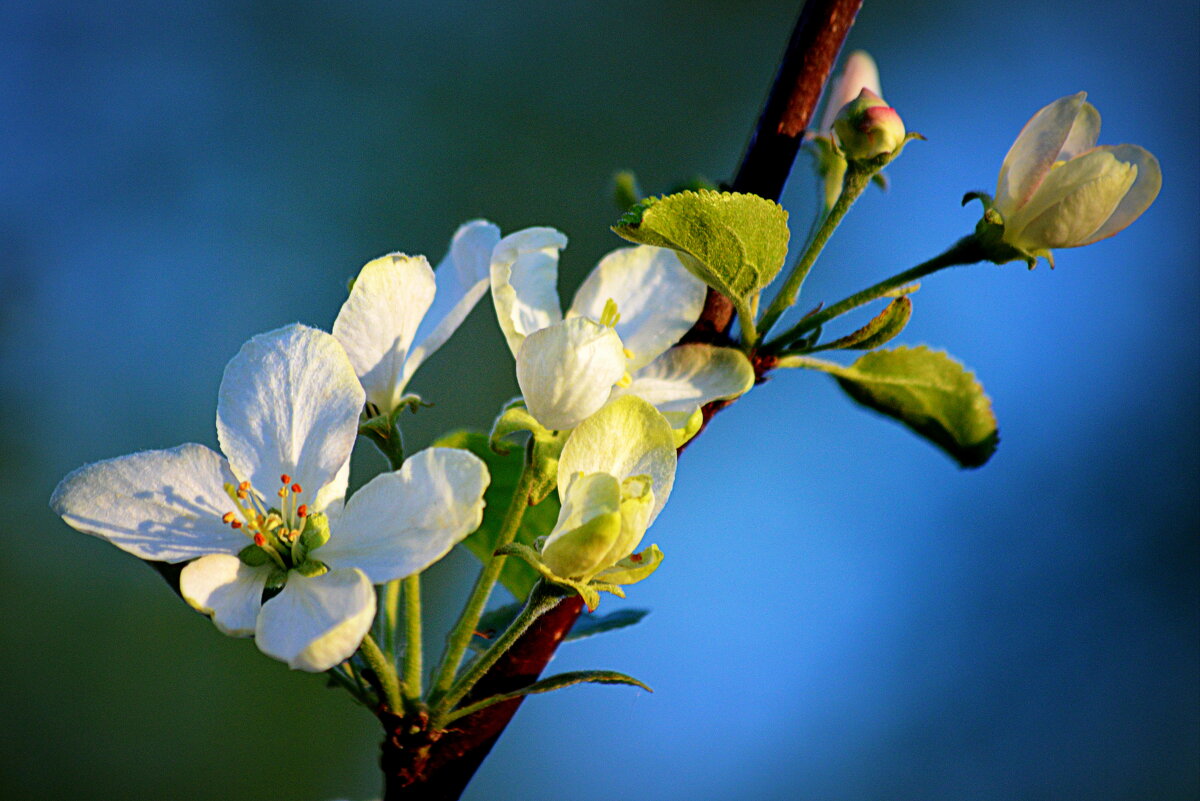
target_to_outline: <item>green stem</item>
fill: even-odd
[[[390,417],[385,425],[377,422],[381,419],[377,417],[359,426],[359,434],[365,436],[371,440],[388,461],[393,471],[401,469],[405,458],[403,439],[398,425]]]
[[[524,633],[538,618],[555,607],[562,599],[561,592],[540,580],[534,587],[522,611],[503,634],[482,654],[475,660],[453,686],[438,700],[431,713],[431,727],[434,731],[442,727],[446,719],[455,706]]]
[[[767,344],[763,350],[770,352],[779,352],[805,334],[818,328],[833,319],[932,273],[947,267],[970,264],[984,260],[986,255],[973,234],[962,239],[942,254],[848,297],[817,313],[808,316]]]
[[[403,579],[403,590],[406,640],[403,667],[404,674],[403,685],[404,700],[412,709],[418,707],[423,690],[422,626],[421,609],[420,574],[414,574]]]
[[[842,191],[832,208],[822,221],[820,226],[807,248],[788,276],[764,314],[758,328],[762,336],[766,336],[782,314],[796,302],[803,283],[819,255],[849,209],[870,183],[871,176],[879,170],[859,167],[852,161],[847,168]]]
[[[403,708],[402,693],[399,679],[394,666],[386,656],[369,633],[364,639],[359,649],[370,668],[375,672],[384,695],[384,701],[390,710],[398,715]]]
[[[383,619],[384,623],[383,640],[383,650],[394,662],[396,654],[395,639],[396,629],[398,620],[401,584],[402,579],[396,579],[388,582],[384,587],[383,598]]]
[[[447,637],[447,645],[436,676],[431,695],[431,703],[438,703],[440,696],[450,690],[464,655],[470,643],[491,593],[499,577],[507,556],[493,554],[481,571],[466,605],[455,626]],[[536,469],[530,447],[526,452],[525,464],[504,517],[493,550],[513,542],[529,503],[536,479]]]

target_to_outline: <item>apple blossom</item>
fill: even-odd
[[[547,429],[568,431],[611,399],[652,381],[662,389],[661,396],[689,419],[704,402],[741,395],[753,384],[753,371],[744,354],[729,348],[690,345],[686,370],[673,369],[672,348],[700,316],[706,293],[705,284],[689,272],[672,250],[649,246],[619,248],[605,255],[579,288],[565,316],[560,309],[556,288],[559,251],[566,246],[566,237],[552,228],[531,228],[509,235],[496,246],[491,263],[492,293],[500,325],[516,361],[517,377],[528,411]]]
[[[500,239],[499,227],[482,219],[462,224],[452,238],[449,252],[434,272],[425,257],[393,253],[373,260],[363,267],[333,325],[332,334],[342,343],[365,389],[367,400],[377,414],[392,414],[401,404],[405,389],[416,369],[452,335],[488,288],[489,264],[493,248]]]
[[[374,617],[376,601],[373,586],[423,570],[479,525],[488,475],[482,460],[464,451],[436,447],[413,455],[399,471],[378,475],[343,504],[364,391],[344,350],[333,336],[298,324],[251,338],[226,367],[218,397],[217,428],[223,456],[197,443],[133,454],[86,465],[64,478],[53,494],[50,506],[76,529],[101,538],[142,559],[173,563],[188,562],[180,576],[180,594],[196,609],[211,616],[219,630],[233,636],[254,636],[259,649],[299,670],[324,671],[346,659],[358,648]]]
[[[1156,157],[1137,145],[1096,146],[1100,127],[1100,115],[1092,105],[1085,102],[1086,92],[1061,98],[1043,108],[1029,120],[1006,155],[1000,171],[993,208],[1003,220],[1003,241],[1029,257],[1049,256],[1050,249],[1082,246],[1118,233],[1144,212],[1156,197],[1161,186],[1161,172]]]

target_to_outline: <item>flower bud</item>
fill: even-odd
[[[903,144],[906,134],[904,123],[894,108],[888,106],[884,100],[867,88],[863,88],[856,99],[842,107],[834,121],[833,126],[839,144],[846,157],[851,160],[868,160],[895,151]]]

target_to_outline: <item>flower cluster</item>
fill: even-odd
[[[377,612],[375,587],[422,572],[480,525],[489,476],[483,460],[465,450],[435,447],[408,456],[399,469],[379,474],[346,499],[351,453],[364,419],[394,414],[411,400],[404,392],[417,368],[447,340],[491,287],[501,328],[517,359],[517,376],[530,412],[549,428],[578,431],[567,439],[558,473],[563,515],[546,541],[546,561],[566,578],[588,579],[627,560],[669,495],[674,476],[677,433],[709,400],[737,396],[753,383],[753,372],[741,351],[704,345],[675,345],[700,314],[706,288],[668,250],[646,247],[621,249],[606,256],[578,292],[564,320],[555,296],[558,253],[567,240],[551,228],[529,228],[502,239],[496,225],[478,219],[457,229],[445,260],[434,270],[425,257],[392,253],[363,266],[329,333],[299,323],[253,337],[227,365],[216,406],[218,452],[197,443],[137,453],[87,465],[65,477],[50,502],[68,524],[147,561],[183,564],[178,587],[183,598],[229,636],[252,636],[261,651],[298,669],[323,672],[349,659],[366,637]]]

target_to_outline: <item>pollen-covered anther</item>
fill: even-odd
[[[230,524],[234,522],[235,516],[235,512],[226,512],[222,517],[222,522],[226,524]]]
[[[297,483],[293,483],[290,488],[292,492],[298,494],[302,493],[302,489],[301,485]]]
[[[260,532],[256,532],[253,537],[255,545],[263,548],[266,544],[266,539],[264,535]]]
[[[285,498],[288,493],[286,487],[282,487],[276,492],[280,498]]]
[[[629,373],[625,373],[616,383],[618,387],[625,388],[629,387],[632,383],[633,379]]]
[[[628,359],[633,359],[636,355],[628,348],[623,348],[623,352],[624,356]]]
[[[302,504],[297,508],[296,513],[298,517],[303,518],[307,517],[308,513],[308,508],[306,504]]]
[[[286,474],[281,474],[280,479],[281,483],[286,485],[291,483],[291,479],[290,475]]]

